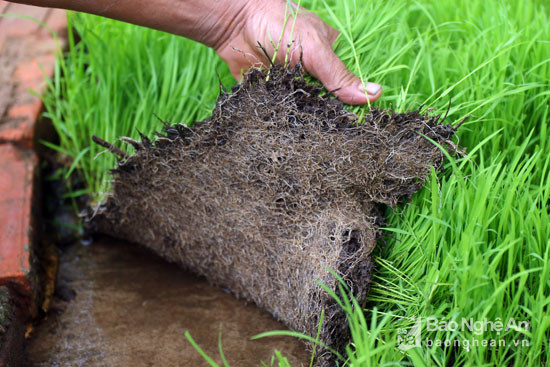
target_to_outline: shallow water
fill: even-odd
[[[209,285],[205,280],[192,275],[137,246],[104,237],[88,246],[77,244],[66,248],[60,258],[57,295],[53,301],[52,309],[47,316],[36,328],[27,348],[29,366],[208,366],[183,335],[187,329],[200,346],[219,364],[218,335],[221,330],[224,353],[232,367],[260,366],[261,359],[269,366],[274,350],[281,350],[293,366],[308,365],[309,357],[300,341],[287,337],[281,337],[250,341],[250,337],[264,331],[286,329],[269,314]]]

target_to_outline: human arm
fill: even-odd
[[[256,63],[268,63],[263,51],[257,47],[259,41],[271,56],[274,50],[271,40],[277,43],[283,27],[285,17],[288,13],[285,0],[131,0],[15,0],[26,4],[75,10],[103,16],[180,35],[195,40],[215,49],[222,59],[227,62],[232,74],[239,80],[241,71]],[[292,65],[298,62],[302,53],[304,70],[317,78],[342,101],[349,104],[366,104],[368,95],[370,102],[378,99],[382,93],[381,86],[373,83],[363,83],[352,73],[345,66],[332,50],[332,45],[338,36],[338,31],[326,24],[316,15],[301,8],[292,32],[292,17],[286,24],[276,61],[281,63],[285,61],[286,47],[291,42],[290,61]],[[361,90],[362,86],[366,86],[367,94]],[[296,11],[297,6],[291,3]]]

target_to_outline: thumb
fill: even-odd
[[[327,90],[331,91],[336,90],[333,94],[337,96],[343,103],[354,105],[361,105],[367,103],[367,98],[372,102],[378,99],[382,93],[382,89],[380,85],[375,83],[363,83],[358,77],[348,70],[344,64],[333,51],[329,45],[323,43],[323,46],[311,49],[308,55],[304,49],[304,66],[307,72],[320,80]]]

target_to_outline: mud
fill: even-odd
[[[217,344],[220,330],[226,357],[232,366],[246,367],[259,366],[261,359],[268,364],[275,350],[282,350],[293,366],[307,364],[310,358],[299,341],[289,337],[281,337],[250,341],[250,337],[264,331],[285,329],[284,325],[274,320],[269,313],[235,298],[222,290],[212,287],[204,280],[188,273],[141,248],[105,237],[87,246],[76,244],[65,249],[60,258],[60,269],[55,296],[49,314],[35,329],[27,347],[27,366],[87,366],[91,367],[108,366],[207,366],[183,335],[187,329],[200,346],[220,364]]]

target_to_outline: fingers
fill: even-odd
[[[243,72],[247,71],[252,65],[256,64],[252,58],[252,53],[241,50],[234,47],[229,48],[225,48],[217,52],[220,57],[226,62],[232,75],[238,82],[242,81]],[[239,45],[241,48],[247,48],[243,46]]]
[[[242,82],[243,69],[244,71],[245,69],[246,68],[236,65],[238,64],[232,63],[228,63],[229,68],[232,75],[238,83]]]
[[[364,83],[355,75],[348,70],[344,64],[333,51],[329,44],[325,43],[318,43],[304,49],[304,66],[307,72],[319,79],[328,90],[333,92],[342,102],[353,105],[361,105],[367,103],[367,98],[372,102],[378,99],[382,93],[382,89],[380,85],[375,83]]]
[[[355,75],[347,69],[344,64],[333,51],[331,47],[340,32],[324,23],[314,15],[309,15],[303,22],[296,27],[296,38],[295,51],[298,47],[302,53],[305,71],[320,80],[326,88],[339,98],[342,102],[353,105],[362,105],[376,100],[382,95],[382,89],[379,84],[363,82]],[[253,28],[253,37],[239,37],[217,51],[219,55],[228,65],[232,74],[238,82],[242,79],[241,71],[256,63],[265,63],[265,55],[258,50],[256,44],[252,45],[249,38],[256,40],[257,35],[261,33]],[[280,52],[278,62],[286,62],[285,52]],[[297,62],[291,51],[290,58],[291,66]]]

